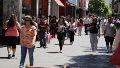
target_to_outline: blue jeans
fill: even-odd
[[[46,39],[47,35],[46,37],[47,33],[45,32],[40,32],[39,34],[40,46],[41,47],[46,47]]]
[[[22,46],[21,47],[21,55],[20,66],[25,66],[24,65],[24,64],[26,57],[27,51],[28,49],[29,56],[30,66],[33,66],[33,62],[34,60],[33,56],[34,48],[36,47],[29,48]],[[23,67],[19,67],[21,68]]]

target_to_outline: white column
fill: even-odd
[[[36,3],[36,18],[38,18],[39,10],[39,0],[37,0]]]
[[[48,17],[51,13],[51,0],[48,0]]]
[[[51,14],[51,0],[48,0],[48,25],[49,23],[49,17]]]
[[[18,10],[19,14],[19,20],[21,23],[22,19],[22,0],[19,0],[18,4],[19,2],[19,12]]]

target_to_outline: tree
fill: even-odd
[[[110,16],[112,13],[112,11],[110,7],[108,6],[104,0],[90,0],[88,6],[89,13],[92,14],[99,16]]]

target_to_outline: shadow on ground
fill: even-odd
[[[66,45],[72,45],[70,44],[63,44]],[[54,45],[58,45],[60,44],[56,44]]]
[[[0,48],[7,47],[4,45],[0,45]]]
[[[0,59],[8,59],[8,57],[0,57]]]
[[[97,50],[98,53],[107,53],[106,47],[98,47]],[[87,48],[82,52],[91,52],[93,51],[89,48]]]
[[[9,58],[7,57],[0,57],[0,60],[7,59]],[[10,59],[19,59],[17,57],[13,57]]]
[[[66,64],[66,68],[114,68],[114,66],[113,66],[108,63],[110,56],[111,55],[96,55],[88,54],[90,55],[76,56],[68,56],[72,58],[72,59],[68,60],[71,62],[69,63]],[[55,65],[61,68],[63,68],[63,65]]]
[[[45,52],[48,53],[52,53],[55,54],[60,52]]]

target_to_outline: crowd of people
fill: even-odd
[[[60,47],[59,53],[62,53],[62,51],[65,39],[70,39],[70,45],[73,45],[74,41],[74,37],[77,32],[78,36],[81,36],[82,34],[83,26],[85,31],[85,35],[89,35],[90,38],[91,48],[92,51],[95,52],[97,51],[98,37],[100,37],[102,35],[104,36],[106,44],[106,49],[107,53],[111,53],[115,50],[113,50],[113,44],[116,49],[120,42],[119,39],[120,41],[120,20],[119,18],[109,17],[102,17],[92,16],[87,16],[84,18],[75,19],[74,17],[66,17],[62,16],[59,18],[54,17],[56,16],[49,16],[49,20],[44,16],[40,17],[42,18],[37,18],[33,16],[34,17],[28,16],[30,15],[25,16],[22,22],[18,22],[17,16],[14,14],[12,14],[10,18],[3,24],[3,33],[4,39],[3,44],[6,45],[7,45],[8,57],[8,59],[12,59],[10,58],[15,57],[16,47],[16,45],[21,45],[21,54],[20,67],[18,68],[23,68],[25,60],[27,52],[28,49],[30,60],[30,66],[33,66],[34,62],[34,58],[33,55],[35,47],[36,38],[39,39],[40,43],[40,48],[47,48],[47,40],[51,40],[49,39],[48,38],[49,33],[52,38],[57,38],[59,43],[59,49]],[[120,67],[120,66],[116,66],[119,67]],[[115,38],[115,42],[114,40]]]

